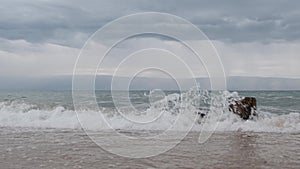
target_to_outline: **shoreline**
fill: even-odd
[[[94,143],[82,130],[58,129],[40,129],[30,130],[22,128],[6,128],[0,127],[1,136],[0,140],[1,144],[0,149],[1,155],[0,160],[2,168],[113,168],[117,167],[126,168],[178,168],[182,167],[189,168],[283,168],[298,168],[300,165],[300,157],[298,156],[300,151],[300,133],[268,133],[246,132],[221,132],[214,133],[208,141],[202,144],[198,144],[197,139],[200,132],[191,132],[176,146],[170,150],[157,156],[138,159],[134,159],[123,157],[107,152]],[[104,132],[106,137],[110,137],[109,132]]]

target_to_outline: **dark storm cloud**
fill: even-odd
[[[46,42],[60,44],[68,46],[81,47],[85,41],[92,33],[105,24],[121,16],[138,12],[147,12],[152,11],[170,13],[184,18],[190,21],[204,31],[211,39],[229,42],[250,42],[255,41],[267,43],[275,41],[283,41],[300,40],[300,14],[299,9],[300,5],[300,1],[292,0],[281,0],[277,1],[269,0],[239,1],[241,0],[221,1],[206,1],[190,0],[186,1],[172,0],[166,0],[162,1],[158,0],[116,0],[110,0],[100,1],[94,0],[88,1],[68,0],[38,1],[34,0],[20,1],[5,0],[1,2],[0,11],[0,37],[13,40],[20,39],[35,43],[41,43]]]

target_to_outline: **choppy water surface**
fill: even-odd
[[[186,121],[194,122],[195,112],[199,109],[205,111],[205,107],[211,106],[207,102],[212,99],[208,92],[200,92],[190,91],[190,93],[185,92],[181,93],[177,91],[166,91],[164,97],[166,102],[158,102],[154,104],[148,101],[151,95],[149,91],[131,91],[129,94],[130,101],[134,109],[127,109],[128,102],[124,101],[126,97],[126,92],[121,92],[117,93],[118,106],[122,106],[118,110],[130,117],[146,122],[151,122],[152,119],[160,117],[148,125],[141,126],[133,124],[120,115],[116,108],[111,95],[110,91],[96,91],[96,99],[98,103],[98,108],[91,108],[89,106],[93,100],[82,91],[83,105],[87,105],[88,108],[78,113],[80,117],[90,124],[89,128],[95,130],[108,129],[99,122],[94,121],[96,116],[102,113],[115,129],[136,130],[164,130],[173,123],[177,116],[183,101],[188,108],[184,115]],[[0,125],[3,127],[22,127],[45,128],[59,128],[80,129],[81,127],[74,110],[71,91],[0,91]],[[224,107],[224,112],[217,128],[218,131],[246,131],[269,132],[298,132],[300,129],[300,91],[244,91],[236,93],[221,93],[219,102],[222,102],[222,97],[227,97],[228,95],[253,96],[257,98],[258,110],[259,115],[257,119],[245,121],[240,119],[239,117],[229,112]],[[201,130],[201,124],[196,123],[193,130]],[[181,124],[183,129],[185,124]]]

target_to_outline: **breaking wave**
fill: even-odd
[[[212,94],[207,91],[201,91],[193,90],[182,94],[171,94],[161,101],[156,102],[142,112],[124,112],[123,116],[117,113],[115,109],[101,109],[101,111],[87,110],[76,112],[72,109],[61,106],[57,106],[46,109],[34,104],[30,104],[19,101],[6,101],[0,102],[0,127],[19,127],[42,128],[58,128],[81,129],[81,124],[78,119],[85,124],[87,129],[94,130],[103,130],[108,129],[106,123],[108,123],[114,129],[137,130],[165,130],[172,126],[177,119],[179,114],[183,112],[183,115],[177,123],[175,130],[183,130],[192,123],[194,124],[192,130],[199,131],[203,128],[203,124],[213,122],[208,118],[214,118],[214,114],[206,118],[202,118],[198,115],[199,111],[206,112],[209,110],[209,104],[214,107],[220,107],[217,109],[211,109],[213,114],[215,111],[222,111],[220,117],[218,117],[218,125],[215,131],[243,131],[266,132],[300,132],[300,112],[291,112],[280,114],[270,113],[266,107],[261,110],[258,106],[258,117],[251,120],[243,120],[238,116],[228,111],[226,100],[229,98],[239,98],[238,93],[223,92],[219,92]],[[135,123],[131,121],[142,121],[148,123]],[[218,116],[220,112],[215,112]],[[105,119],[101,118],[102,114]],[[125,113],[126,118],[123,117]]]

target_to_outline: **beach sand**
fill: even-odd
[[[198,144],[197,140],[199,135],[199,132],[190,132],[182,142],[172,149],[162,154],[153,157],[138,159],[127,158],[112,154],[102,149],[96,144],[81,130],[43,129],[5,128],[0,128],[1,135],[0,136],[0,168],[4,169],[13,168],[105,168],[250,168],[300,168],[300,133],[266,133],[244,132],[226,132],[214,133],[210,139],[203,144]],[[105,137],[109,137],[109,134],[105,133]]]

